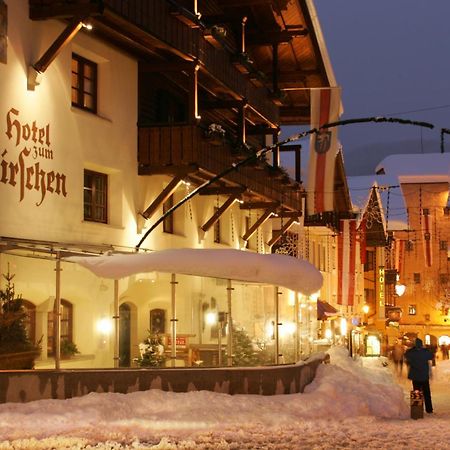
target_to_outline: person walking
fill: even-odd
[[[404,358],[405,349],[402,343],[398,340],[396,340],[396,342],[393,347],[392,350],[392,359],[394,363],[396,370],[397,375],[402,375],[403,362]]]
[[[429,362],[433,360],[433,356],[432,352],[424,348],[423,347],[423,342],[420,338],[416,338],[415,342],[415,346],[409,349],[405,353],[405,358],[409,368],[408,375],[408,379],[412,380],[413,389],[422,391],[424,398],[426,413],[432,413],[433,409],[429,382],[431,366]]]

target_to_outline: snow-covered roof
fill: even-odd
[[[376,187],[385,221],[385,228],[389,231],[404,230],[408,229],[408,218],[403,195],[400,188],[400,184],[413,183],[427,183],[450,182],[450,153],[427,153],[425,154],[397,154],[386,157],[378,164],[376,171],[379,175],[348,177],[348,182],[352,203],[357,211],[363,212],[367,207],[372,187]]]
[[[397,176],[387,175],[369,175],[365,176],[348,177],[347,179],[352,203],[355,209],[363,214],[367,207],[371,194],[372,188],[376,188],[376,194],[379,202],[383,220],[384,229],[388,231],[405,230],[408,226],[408,218],[403,196],[400,189],[399,180]]]
[[[450,153],[427,153],[423,154],[397,154],[391,155],[382,160],[376,168],[376,173],[384,172],[384,174],[397,176],[401,183],[425,183],[448,182],[450,179]]]
[[[88,269],[98,276],[106,278],[117,279],[144,272],[160,272],[220,278],[280,286],[308,295],[318,291],[322,287],[323,279],[321,273],[309,262],[285,255],[277,254],[260,254],[232,249],[168,249],[150,253],[118,254],[99,256],[77,256],[65,258],[65,260],[77,263]]]

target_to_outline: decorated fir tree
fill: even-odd
[[[259,364],[259,360],[257,352],[253,343],[244,328],[233,327],[232,343],[233,347],[233,366],[254,366]]]
[[[164,348],[162,338],[158,335],[154,335],[149,332],[148,336],[139,346],[141,356],[135,360],[140,367],[161,367],[164,363],[166,359],[164,353]]]
[[[0,353],[14,353],[35,350],[40,349],[30,341],[27,335],[25,319],[27,315],[21,295],[16,295],[14,285],[12,281],[15,275],[11,274],[8,268],[8,272],[2,276],[6,281],[6,285],[4,289],[0,289]]]

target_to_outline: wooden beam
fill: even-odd
[[[150,205],[142,214],[145,219],[149,219],[153,215],[160,205],[162,205],[173,193],[177,188],[182,181],[182,177],[174,177],[169,183],[161,192],[157,197]]]
[[[34,65],[33,63],[33,68],[39,73],[43,73],[62,50],[75,36],[78,32],[83,26],[83,17],[77,17],[72,20],[63,31],[56,39],[53,43],[48,49]]]
[[[316,70],[295,70],[297,71],[282,72],[278,71],[278,82],[281,84],[288,84],[303,83],[305,82],[305,78],[309,76],[317,75],[320,73]],[[271,73],[266,74],[271,77],[274,75]]]
[[[289,230],[296,221],[296,219],[295,218],[291,218],[286,224],[284,224],[280,231],[280,232],[275,235],[273,235],[269,242],[266,244],[270,247],[274,245],[282,236],[285,232]]]
[[[190,85],[188,102],[189,104],[189,119],[191,124],[195,124],[200,118],[198,111],[198,70],[200,66],[197,64],[193,64],[189,72],[189,83]]]
[[[308,34],[308,29],[301,29],[290,31],[286,30],[272,31],[267,31],[267,30],[263,33],[258,34],[254,33],[247,33],[246,39],[248,45],[261,45],[265,46],[284,43],[289,43],[294,37],[304,36]]]
[[[206,232],[219,220],[221,215],[229,209],[233,204],[238,197],[239,199],[239,195],[232,195],[221,205],[213,215],[201,228],[204,232]]]
[[[226,7],[228,8],[235,7],[252,6],[256,6],[268,4],[268,5],[272,4],[272,0],[227,0],[226,3]]]
[[[138,175],[170,175],[182,177],[198,172],[198,167],[196,164],[182,165],[163,165],[159,166],[151,165],[143,165],[141,164],[138,168]]]
[[[224,109],[239,108],[247,104],[247,100],[215,100],[213,101],[204,101],[200,102],[200,107],[204,110]]]
[[[276,219],[277,218],[294,218],[298,220],[302,215],[302,212],[300,211],[289,211],[285,210],[283,211],[278,211],[272,218]]]
[[[253,125],[255,126],[248,125],[247,128],[247,135],[269,135],[278,136],[280,132],[280,128],[271,128],[265,125]]]
[[[238,138],[239,142],[245,144],[246,140],[246,106],[247,105],[243,104],[238,109],[237,130],[238,128]]]
[[[97,16],[103,14],[104,6],[103,2],[86,2],[72,3],[62,2],[44,5],[40,2],[31,0],[30,2],[29,15],[31,20],[62,19],[77,17]]]
[[[248,189],[245,187],[219,186],[221,187],[210,187],[200,190],[199,195],[239,195],[246,191]]]
[[[274,206],[276,207],[279,206],[279,202],[265,202],[262,201],[258,202],[245,202],[240,204],[240,209],[250,209],[248,210],[255,209],[266,209],[270,208]]]
[[[242,238],[244,241],[248,241],[255,232],[261,226],[269,219],[276,209],[276,207],[271,207],[267,209],[266,209],[262,215],[256,221],[246,232]]]
[[[280,115],[285,116],[306,117],[310,118],[310,107],[305,105],[299,105],[297,106],[281,106],[280,109]]]
[[[154,63],[144,62],[139,62],[139,72],[144,73],[174,72],[191,71],[193,67],[197,63],[194,61],[187,61],[167,62],[163,62],[159,61]]]

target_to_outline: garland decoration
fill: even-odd
[[[394,123],[418,126],[433,129],[434,125],[427,122],[415,121],[405,119],[389,117],[369,117],[365,118],[350,119],[324,124],[319,128],[315,128],[293,135],[282,141],[264,147],[252,153],[251,155],[244,159],[233,163],[227,168],[193,190],[176,204],[167,210],[145,233],[136,246],[136,252],[141,246],[151,232],[171,214],[185,203],[191,198],[199,193],[204,189],[232,172],[237,171],[240,167],[255,161],[264,157],[268,152],[272,151],[278,147],[299,140],[312,134],[319,133],[321,130],[350,124],[375,122],[376,123]]]

